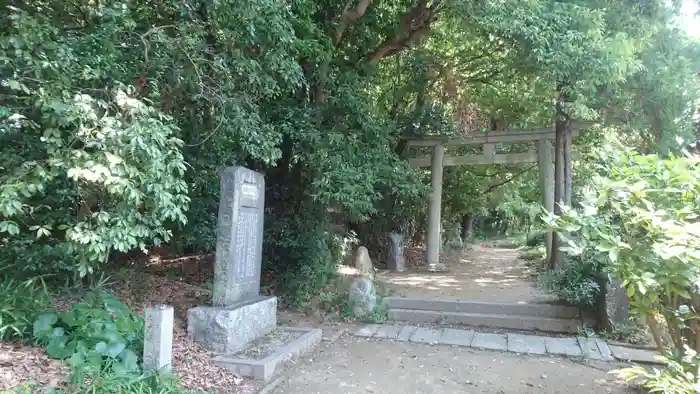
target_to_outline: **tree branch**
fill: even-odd
[[[388,37],[373,51],[367,56],[367,60],[370,65],[375,65],[382,59],[396,54],[405,49],[413,46],[429,35],[431,25],[437,18],[438,13],[442,8],[442,0],[433,0],[430,6],[427,5],[428,0],[418,0],[417,4],[408,12],[400,17],[400,26],[392,35]]]
[[[483,194],[487,194],[498,187],[499,187],[512,181],[521,175],[529,171],[538,165],[536,164],[533,165],[505,180],[505,181],[492,185],[485,190]]]
[[[351,10],[351,6],[354,0],[348,0],[345,7],[342,16],[341,14],[339,25],[337,26],[335,36],[333,42],[334,48],[337,48],[342,41],[345,33],[350,24],[358,21],[364,14],[373,0],[360,0],[355,8]]]

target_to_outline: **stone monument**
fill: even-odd
[[[357,317],[361,317],[371,312],[376,307],[377,297],[376,292],[372,278],[374,274],[372,262],[367,248],[363,246],[359,246],[356,252],[355,259],[355,267],[358,271],[358,275],[353,278],[349,288],[349,301],[353,309],[353,314]]]
[[[213,306],[200,306],[188,310],[188,334],[196,341],[217,352],[226,353],[235,353],[243,349],[249,343],[266,335],[276,328],[276,313],[277,301],[276,297],[263,297],[259,295],[261,274],[264,210],[264,178],[261,174],[243,167],[231,167],[224,170],[221,177],[221,189],[217,228],[217,238],[213,295]]]
[[[389,258],[387,264],[387,270],[395,272],[402,272],[406,269],[404,253],[404,238],[402,234],[396,233],[391,233],[389,236],[390,245]]]
[[[605,284],[606,288],[604,289],[605,293],[605,314],[608,320],[605,324],[610,328],[614,328],[615,326],[629,324],[629,300],[627,292],[619,279],[609,276],[608,280]]]
[[[358,271],[360,275],[372,276],[374,271],[373,270],[373,264],[371,259],[367,248],[363,246],[359,246],[355,254],[355,267]]]

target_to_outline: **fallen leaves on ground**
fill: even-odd
[[[125,271],[121,273],[122,277],[111,290],[117,296],[133,310],[142,315],[144,310],[144,306],[148,304],[165,304],[173,307],[175,312],[172,354],[173,360],[173,372],[179,377],[181,387],[185,389],[199,389],[218,394],[245,394],[254,393],[258,387],[258,383],[252,380],[243,378],[212,362],[213,353],[187,337],[186,311],[193,307],[209,303],[211,299],[211,291],[206,289],[185,283],[179,280],[169,280],[164,277],[133,271]]]
[[[249,379],[242,378],[220,366],[212,363],[212,353],[196,343],[187,338],[186,330],[181,326],[175,326],[173,342],[173,370],[180,380],[180,386],[184,389],[199,389],[218,394],[252,394],[258,390],[258,383]]]
[[[7,390],[18,389],[23,385],[31,382],[43,386],[60,386],[67,382],[69,377],[69,368],[61,361],[52,359],[46,355],[43,349],[31,347],[17,342],[0,342],[0,390]]]

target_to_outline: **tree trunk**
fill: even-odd
[[[554,211],[554,215],[562,215],[561,205],[571,205],[572,187],[572,171],[571,152],[572,138],[571,121],[564,111],[561,105],[563,101],[567,101],[567,97],[562,91],[563,87],[560,85],[559,89],[560,95],[560,99],[557,105],[557,110],[555,128],[555,162]],[[560,265],[562,261],[562,253],[559,249],[559,237],[557,233],[553,233],[552,238],[552,251],[549,263],[549,268],[553,269]]]
[[[465,241],[469,239],[473,236],[474,216],[471,212],[462,217],[462,233],[461,235],[463,240]]]

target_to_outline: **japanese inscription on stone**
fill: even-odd
[[[213,300],[215,306],[230,306],[257,298],[259,293],[262,258],[262,243],[264,200],[264,178],[261,174],[242,167],[234,167],[223,170],[218,221],[214,289]]]

